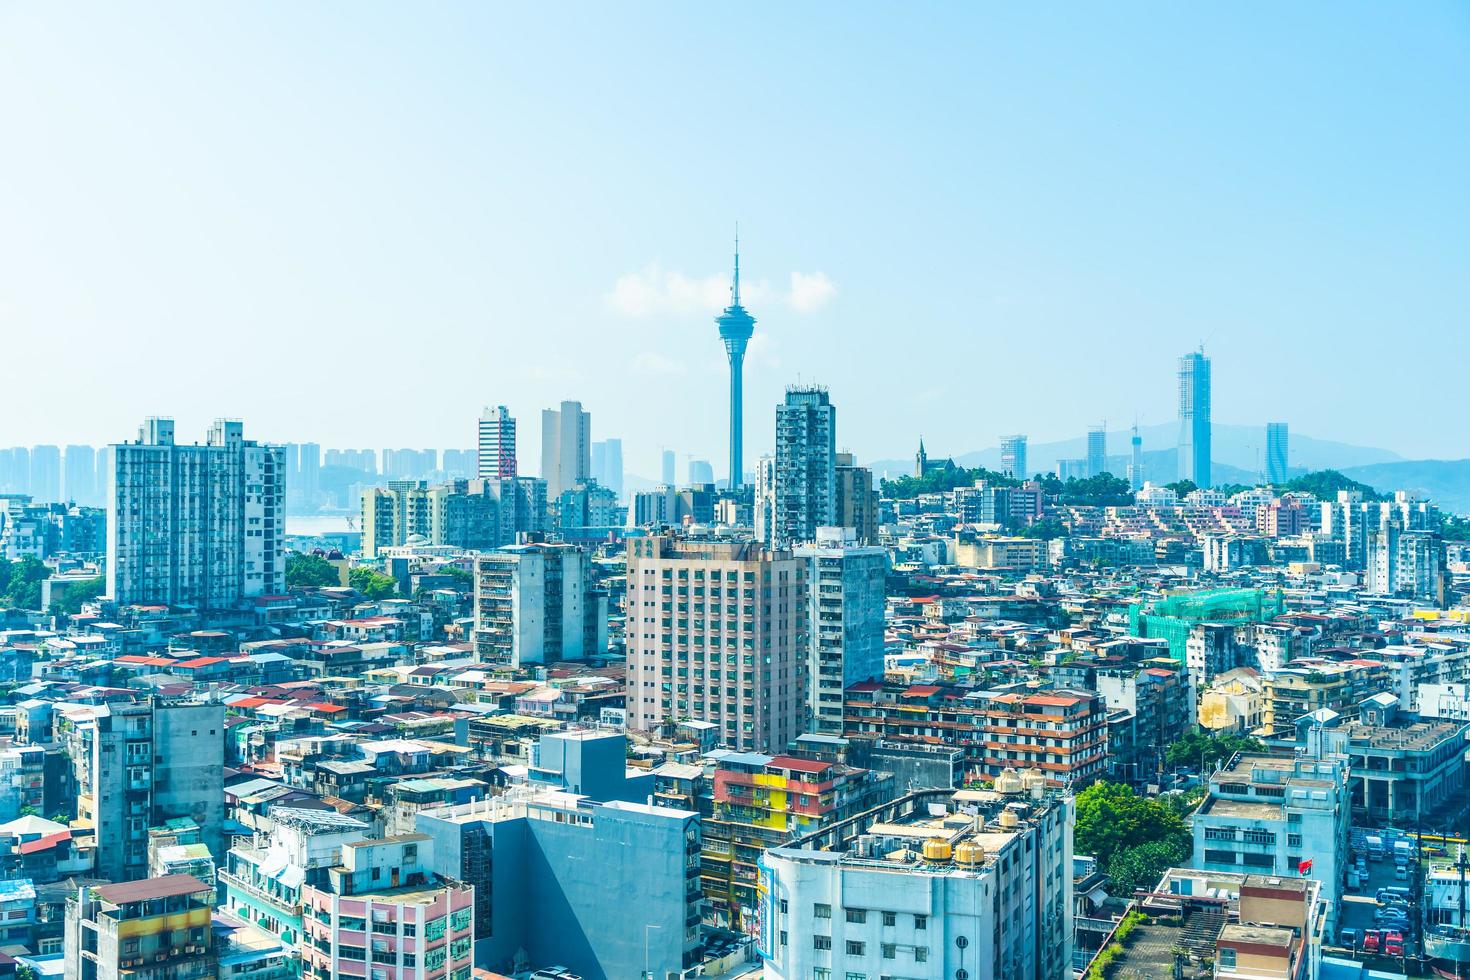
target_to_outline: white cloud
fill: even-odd
[[[725,274],[697,277],[663,267],[654,261],[640,271],[623,274],[615,281],[612,291],[604,297],[605,303],[619,314],[630,317],[715,315],[729,303],[729,277]],[[759,318],[762,305],[780,305],[802,314],[818,311],[837,294],[837,285],[824,273],[791,272],[789,293],[775,290],[764,280],[742,280],[741,300]]]
[[[789,301],[792,308],[799,313],[815,312],[829,303],[837,294],[837,286],[824,272],[817,272],[809,274],[793,271],[790,276],[791,286]]]
[[[681,362],[654,351],[646,351],[638,354],[634,357],[630,365],[631,370],[635,373],[654,376],[671,376],[685,374],[686,366]]]
[[[663,269],[658,263],[650,263],[644,270],[619,276],[606,300],[613,309],[627,316],[640,317],[661,314],[685,315],[719,309],[728,303],[728,283],[717,275],[701,278],[693,278],[676,271]]]

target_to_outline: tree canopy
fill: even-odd
[[[1325,501],[1334,500],[1339,491],[1358,491],[1365,501],[1378,501],[1389,499],[1368,485],[1352,480],[1338,471],[1330,469],[1308,473],[1290,480],[1278,487],[1279,491],[1307,493]]]
[[[349,584],[368,599],[380,599],[394,597],[398,591],[396,579],[368,568],[353,568],[349,574]]]
[[[106,587],[105,577],[100,576],[88,580],[69,583],[58,598],[53,599],[49,611],[53,614],[72,616],[80,613],[82,604],[104,594]]]
[[[935,468],[921,478],[909,475],[881,480],[882,495],[890,499],[911,499],[923,494],[945,492],[961,487],[972,487],[978,479],[992,486],[1015,486],[1022,482],[1012,477],[982,467],[970,468],[956,467]]]
[[[321,555],[291,552],[286,555],[286,586],[291,587],[331,587],[340,585],[338,569]]]
[[[1069,505],[1088,506],[1129,506],[1135,501],[1129,482],[1105,472],[1095,476],[1078,479],[1073,477],[1063,481],[1052,473],[1039,479],[1043,490],[1048,496],[1056,498],[1058,503]]]
[[[1193,767],[1202,764],[1207,767],[1214,766],[1227,760],[1237,752],[1266,752],[1266,745],[1253,737],[1232,733],[1215,734],[1196,727],[1184,733],[1180,738],[1169,745],[1166,751],[1166,763],[1172,767]]]
[[[50,577],[50,570],[37,558],[27,555],[13,562],[0,556],[0,606],[13,606],[24,609],[39,610],[41,606],[41,582]]]
[[[1048,540],[1066,536],[1068,532],[1065,524],[1060,520],[1054,517],[1046,517],[1020,528],[1018,532],[1020,537]]]
[[[1091,854],[1114,880],[1113,893],[1126,896],[1136,888],[1152,886],[1166,868],[1187,861],[1192,851],[1192,838],[1181,811],[1167,802],[1154,798],[1141,797],[1127,785],[1100,781],[1089,786],[1076,796],[1075,852],[1079,854]]]

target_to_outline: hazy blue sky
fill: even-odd
[[[1350,3],[896,5],[812,4],[463,4],[4,4],[0,17],[0,445],[127,438],[145,414],[172,414],[191,438],[216,415],[241,416],[257,437],[373,447],[469,445],[481,406],[505,402],[522,418],[522,466],[536,467],[540,408],[578,397],[593,414],[594,438],[622,435],[629,470],[654,475],[661,445],[722,462],[726,430],[723,353],[714,328],[738,219],[756,337],[747,366],[747,467],[771,443],[773,404],[794,380],[826,383],[839,409],[839,441],[867,458],[908,454],[921,431],[933,452],[979,449],[1016,430],[1038,441],[1075,435],[1097,420],[1172,419],[1177,355],[1203,341],[1214,362],[1216,420],[1252,424],[1281,417],[1302,433],[1386,446],[1410,456],[1463,457],[1470,261],[1470,5]]]

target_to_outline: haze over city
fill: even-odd
[[[117,442],[150,413],[178,417],[181,438],[196,438],[220,414],[244,418],[258,438],[337,445],[472,446],[481,407],[503,403],[524,418],[572,397],[594,414],[594,438],[622,437],[629,471],[655,477],[663,446],[721,463],[725,446],[724,360],[712,319],[726,303],[734,225],[740,223],[748,308],[758,321],[746,363],[747,465],[771,447],[770,412],[793,381],[825,383],[840,411],[838,441],[865,459],[907,459],[922,432],[932,450],[959,455],[1023,430],[1036,442],[1074,438],[1105,418],[1114,430],[1174,421],[1176,358],[1203,342],[1215,365],[1215,420],[1228,425],[1288,419],[1296,433],[1392,450],[1408,458],[1466,456],[1456,425],[1470,290],[1467,85],[1470,11],[1449,2],[1396,9],[1366,5],[950,9],[926,18],[899,9],[642,7],[542,9],[357,5],[348,19],[324,7],[199,5],[8,7],[0,14],[0,101],[9,147],[0,162],[0,310],[11,410],[0,415],[0,444]],[[65,368],[64,394],[43,363]],[[522,451],[536,459],[534,425]]]

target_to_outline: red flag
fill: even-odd
[[[1307,874],[1311,869],[1314,862],[1310,859],[1299,861],[1298,869],[1298,873],[1302,875]]]

